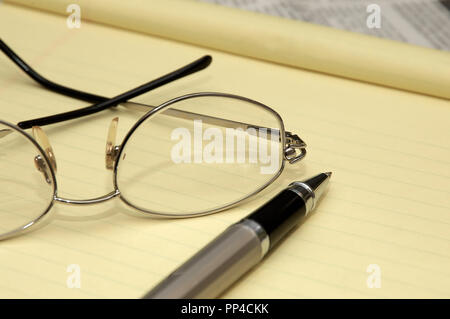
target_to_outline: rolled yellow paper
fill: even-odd
[[[66,10],[69,4],[78,4],[81,9],[81,19],[106,24],[241,55],[287,65],[377,84],[443,98],[450,99],[450,53],[330,28],[221,6],[192,0],[94,0],[42,0],[38,1],[16,0],[7,0],[7,2],[20,4],[69,16]]]

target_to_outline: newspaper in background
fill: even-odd
[[[450,0],[374,0],[370,1],[362,0],[200,0],[207,2],[215,3],[257,12],[329,26],[335,28],[362,33],[437,49],[450,51]],[[381,23],[380,28],[368,28],[367,19],[371,13],[366,11],[369,4],[377,4],[380,9]]]

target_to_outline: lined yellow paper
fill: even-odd
[[[69,4],[76,3],[80,5],[84,19],[202,46],[227,52],[321,72],[445,98],[450,99],[450,57],[448,53],[378,38],[287,19],[283,19],[192,0],[136,0],[132,1],[110,0],[69,0],[43,0],[39,1],[17,0],[8,1],[66,15],[66,9]]]
[[[450,162],[449,101],[270,63],[82,21],[81,29],[67,29],[65,17],[2,3],[0,7],[0,26],[3,40],[39,71],[55,81],[102,95],[113,96],[181,66],[204,54],[211,54],[215,60],[208,69],[136,99],[149,104],[157,104],[185,93],[204,91],[222,91],[251,97],[276,109],[283,117],[287,130],[298,133],[308,144],[309,155],[300,164],[288,165],[282,176],[267,190],[246,204],[216,215],[185,220],[159,220],[138,217],[117,200],[105,204],[86,207],[54,206],[57,217],[51,224],[35,232],[0,243],[0,296],[5,298],[22,297],[62,298],[111,297],[137,298],[229,225],[246,215],[290,183],[324,171],[334,172],[328,193],[309,220],[293,233],[268,258],[223,296],[228,298],[397,297],[450,297]],[[111,172],[104,169],[104,150],[108,125],[113,117],[120,116],[119,141],[139,117],[139,113],[120,107],[82,119],[46,127],[58,161],[58,187],[60,196],[76,198],[97,197],[111,190]],[[46,91],[27,78],[6,57],[0,57],[0,117],[11,122],[67,111],[87,104]],[[381,269],[381,288],[368,288],[368,267],[375,264]],[[71,265],[79,265],[81,273],[81,288],[68,288],[71,272]]]

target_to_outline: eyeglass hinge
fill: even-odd
[[[292,164],[299,161],[305,157],[306,155],[306,143],[297,135],[290,132],[285,132],[285,143],[286,143],[284,151],[284,155],[286,160],[291,164]]]

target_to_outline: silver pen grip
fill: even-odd
[[[156,299],[165,298],[171,299],[176,298],[214,298],[218,296],[250,269],[260,261],[267,251],[269,246],[267,234],[257,223],[251,220],[244,220],[228,227],[225,231],[172,273],[143,297]]]

